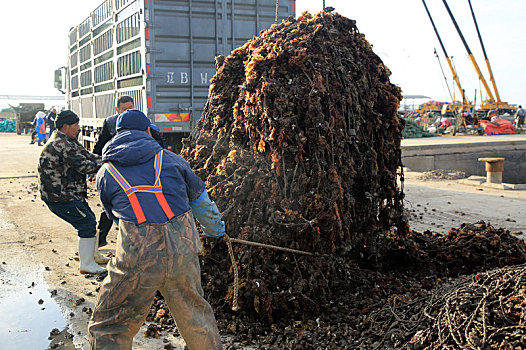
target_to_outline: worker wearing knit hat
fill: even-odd
[[[65,110],[58,114],[55,120],[56,129],[40,153],[38,167],[40,196],[51,212],[73,226],[77,232],[78,238],[78,254],[80,261],[79,273],[101,273],[106,271],[96,262],[105,263],[110,260],[99,253],[96,245],[97,241],[96,218],[87,201],[87,188],[86,175],[96,173],[102,164],[102,159],[97,155],[91,153],[85,149],[77,139],[80,130],[78,116],[70,110]]]
[[[151,123],[147,116],[139,110],[135,109],[129,109],[123,113],[117,118],[116,127],[117,131],[124,129],[128,129],[144,131],[147,130]]]
[[[180,156],[165,150],[154,140],[150,121],[141,111],[130,109],[118,116],[116,125],[117,133],[103,148],[104,163],[97,175],[97,190],[108,218],[119,221],[119,229],[116,251],[108,266],[108,275],[101,285],[97,302],[92,314],[88,329],[92,349],[131,349],[134,336],[143,324],[157,289],[164,295],[167,305],[188,348],[214,350],[222,349],[221,340],[217,327],[213,310],[203,295],[199,258],[202,251],[202,245],[194,220],[198,220],[204,233],[212,237],[220,237],[225,235],[225,225],[216,204],[211,201],[206,191],[204,182],[193,172],[188,162]]]
[[[57,116],[54,123],[56,129],[60,129],[64,124],[72,125],[78,122],[79,122],[79,118],[75,113],[70,110],[65,110],[61,112],[57,115]]]

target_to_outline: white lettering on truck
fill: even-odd
[[[168,72],[167,75],[167,83],[172,84],[174,84],[175,83],[174,78],[175,72]]]
[[[181,84],[187,84],[188,82],[188,73],[186,72],[181,72]]]
[[[202,73],[200,74],[201,78],[201,83],[205,85],[209,83],[208,78],[208,73]]]

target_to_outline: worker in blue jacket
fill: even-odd
[[[107,267],[108,275],[102,284],[89,325],[90,342],[92,349],[131,349],[133,338],[144,322],[157,290],[161,292],[189,349],[222,349],[221,342],[212,308],[203,297],[198,256],[203,250],[193,217],[198,220],[205,234],[211,237],[219,237],[225,235],[225,227],[216,205],[208,198],[204,182],[194,174],[189,165],[182,157],[163,149],[151,136],[149,119],[139,110],[131,109],[120,115],[117,121],[117,134],[103,149],[104,164],[97,175],[97,186],[101,201],[108,216],[118,222],[119,230],[115,257],[111,259]]]

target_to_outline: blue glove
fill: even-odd
[[[204,190],[200,197],[194,200],[189,203],[192,210],[193,215],[199,222],[206,236],[211,237],[219,237],[224,236],[225,232],[225,224],[221,219],[221,215],[215,203],[211,201],[208,195],[206,190]]]

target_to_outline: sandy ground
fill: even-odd
[[[13,293],[28,293],[27,285],[41,277],[50,290],[58,290],[53,298],[60,308],[63,318],[74,338],[77,347],[87,349],[87,324],[90,316],[81,308],[92,308],[96,298],[98,282],[93,278],[86,278],[78,273],[78,262],[74,260],[76,256],[77,238],[74,229],[51,213],[40,199],[37,190],[36,166],[41,147],[29,144],[29,136],[19,136],[11,134],[0,134],[0,238],[0,306],[8,302]],[[428,229],[442,232],[463,222],[475,222],[482,219],[514,231],[526,231],[526,191],[505,191],[460,184],[453,180],[422,180],[419,173],[407,173],[405,182],[406,206],[411,215],[411,226],[418,231]],[[164,339],[145,339],[140,331],[134,340],[134,349],[164,349]],[[93,184],[90,184],[90,206],[98,216],[101,209]],[[103,252],[108,252],[113,249],[117,231],[113,228],[108,238],[111,243]],[[164,336],[177,349],[183,349],[183,341],[170,336]],[[75,301],[83,297],[85,302],[75,307]],[[50,321],[47,332],[55,327]]]

